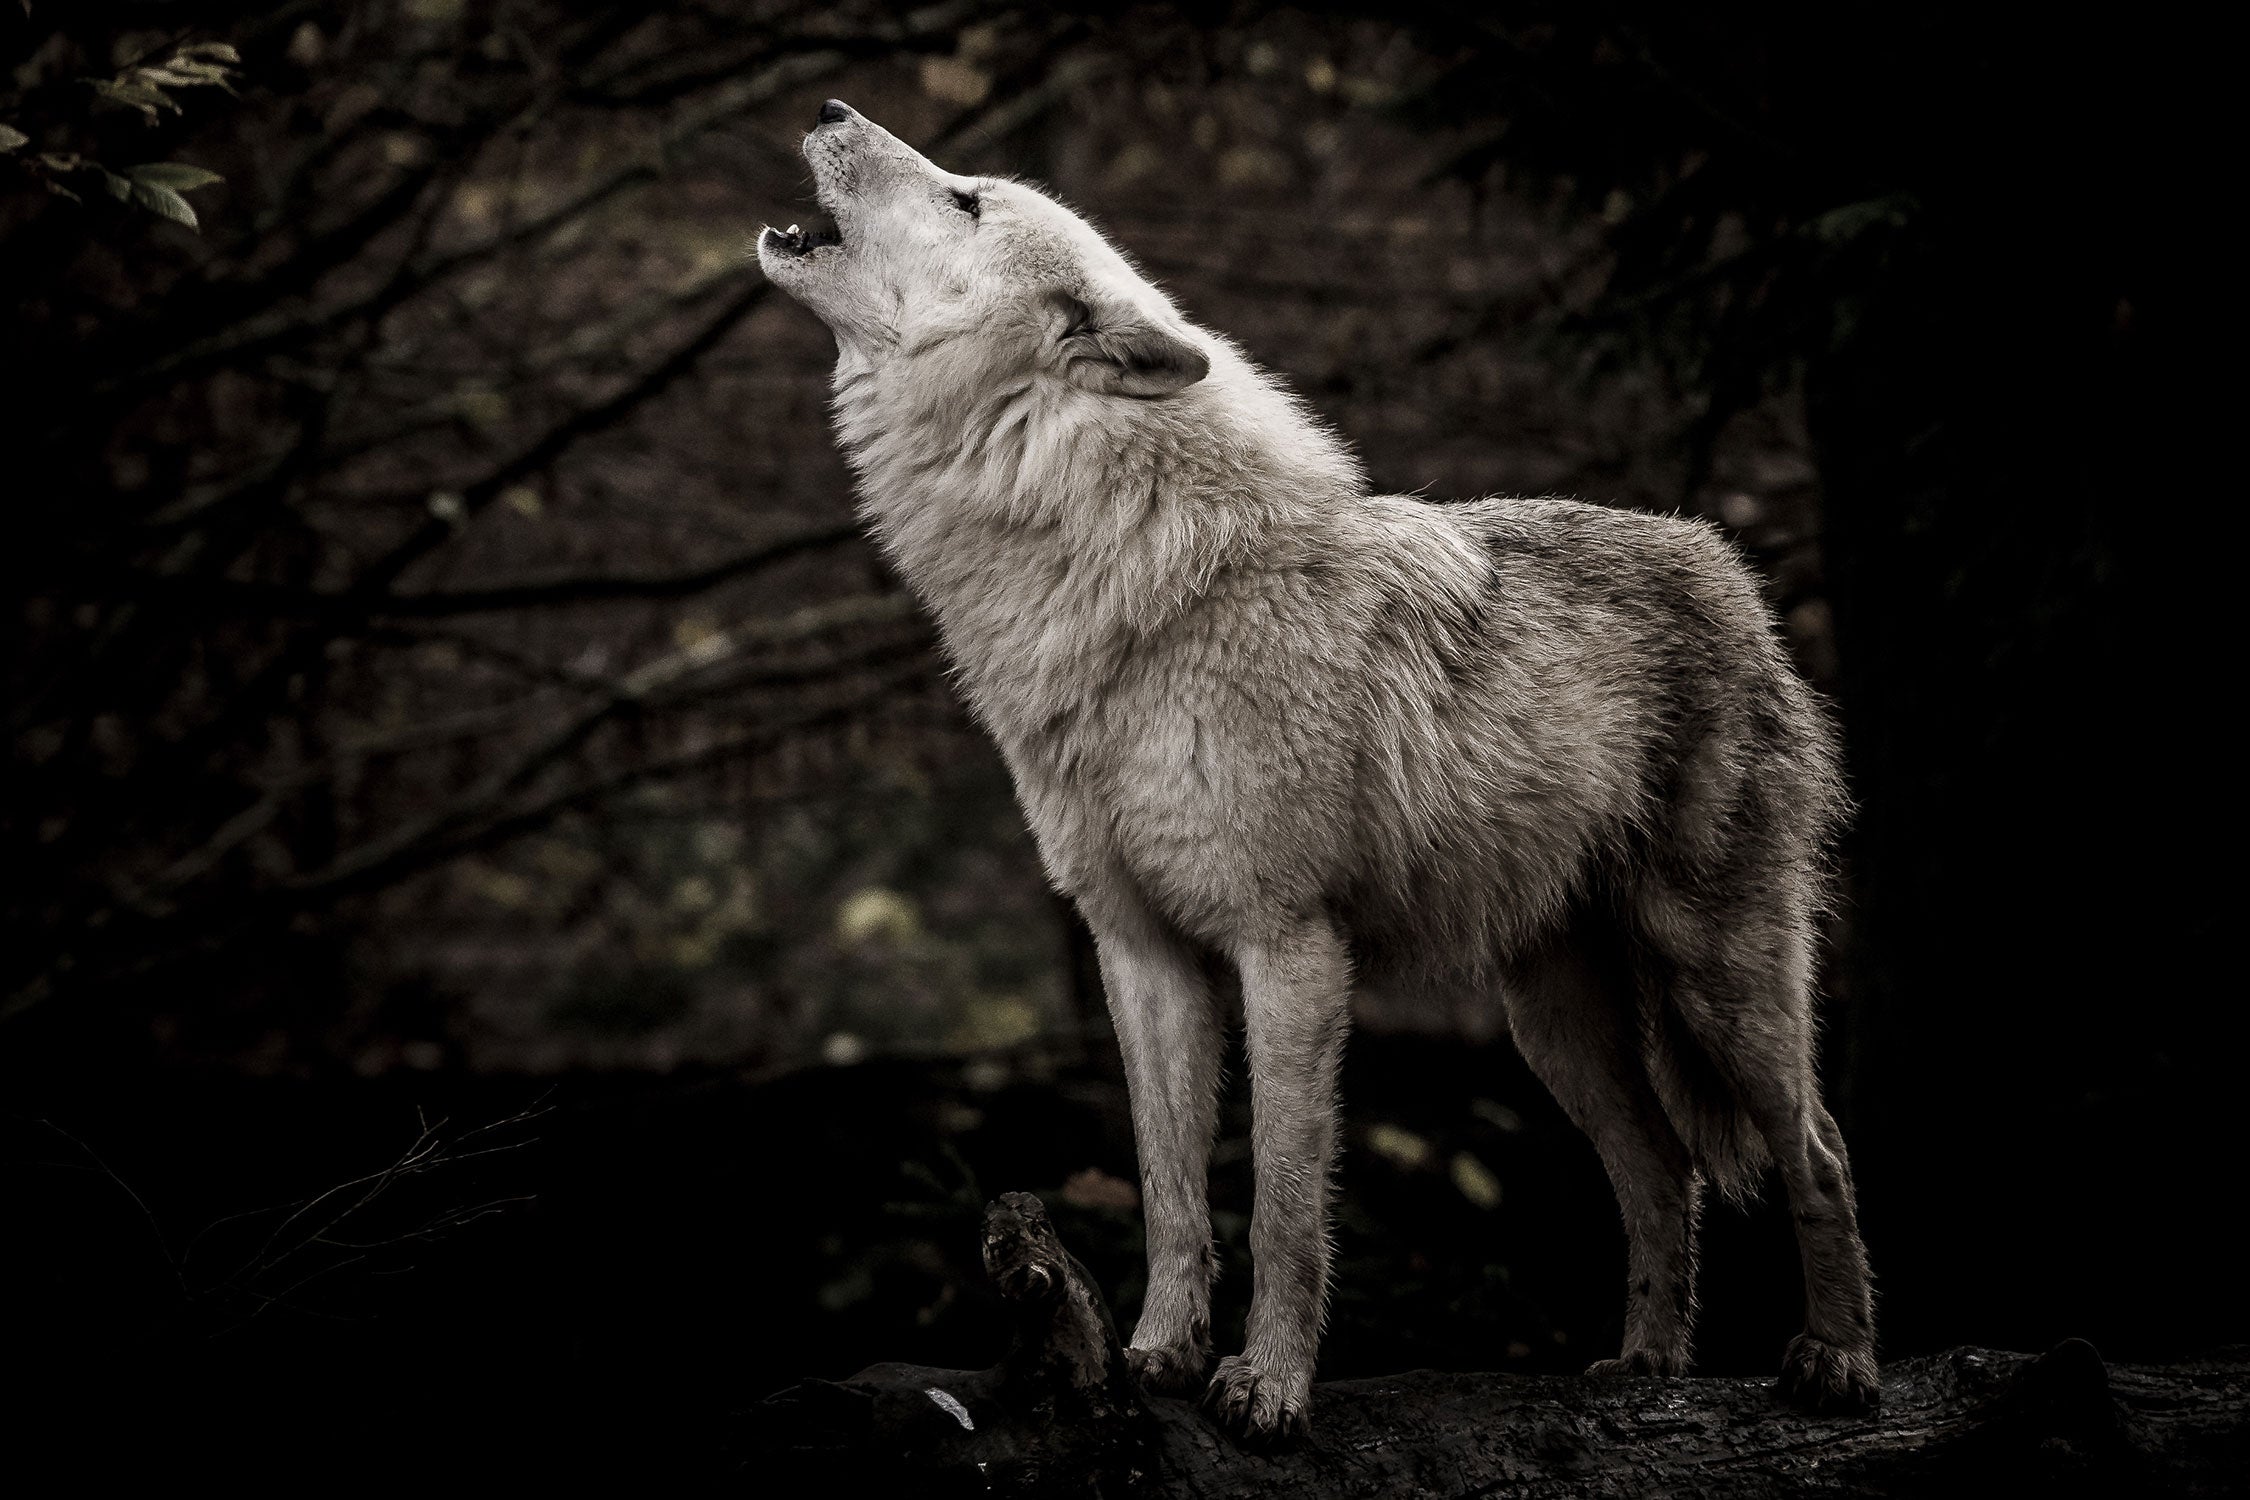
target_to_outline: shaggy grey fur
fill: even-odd
[[[1791,666],[1752,576],[1723,538],[1702,523],[1546,499],[1438,504],[1371,494],[1346,447],[1226,340],[1194,326],[1085,221],[1027,185],[947,175],[857,112],[834,106],[805,147],[841,241],[768,230],[759,243],[765,271],[836,332],[835,419],[873,533],[935,616],[967,700],[1002,748],[1050,873],[1091,924],[1130,1085],[1148,1222],[1149,1290],[1130,1358],[1154,1387],[1207,1390],[1214,1412],[1245,1435],[1265,1439],[1303,1427],[1328,1286],[1336,1079],[1354,983],[1472,990],[1502,1005],[1522,1053],[1598,1149],[1620,1201],[1629,1240],[1628,1307],[1622,1353],[1596,1372],[1676,1374],[1688,1363],[1699,1186],[1741,1194],[1775,1164],[1797,1218],[1808,1309],[1784,1382],[1815,1403],[1865,1403],[1877,1390],[1869,1280],[1843,1142],[1814,1085],[1812,979],[1827,848],[1845,810],[1831,723]],[[1245,1350],[1209,1370],[1212,1245],[1205,1179],[1225,1042],[1205,963],[1215,956],[1239,972],[1253,1100],[1255,1282]]]

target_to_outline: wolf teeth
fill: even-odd
[[[795,224],[791,224],[785,232],[791,236],[796,236],[800,234],[800,227]]]

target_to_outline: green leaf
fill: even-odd
[[[0,152],[14,151],[29,142],[29,137],[13,127],[5,124],[0,124]]]
[[[54,194],[82,204],[84,200],[75,192],[49,179],[45,184],[48,190]]]
[[[209,57],[227,64],[239,64],[241,59],[237,49],[230,44],[222,42],[200,42],[186,45],[178,49],[178,55],[185,57]]]
[[[198,221],[193,209],[184,198],[169,188],[145,183],[132,183],[131,190],[133,201],[151,212],[192,229],[199,229]]]
[[[153,83],[177,86],[225,85],[228,78],[235,71],[219,64],[197,60],[183,56],[177,56],[156,67],[137,70]]]
[[[145,85],[102,79],[89,79],[89,83],[101,96],[138,109],[153,122],[159,108],[170,108],[178,112],[179,106],[159,90]]]
[[[133,81],[153,88],[202,86],[216,82],[223,78],[223,71],[209,65],[192,64],[137,68],[133,70]]]
[[[184,192],[225,181],[221,175],[187,163],[164,162],[136,165],[126,169],[126,173],[134,182]]]
[[[120,201],[128,201],[132,195],[132,184],[128,179],[96,164],[95,169],[103,176],[105,185],[113,196]]]
[[[1909,196],[1898,193],[1842,205],[1817,216],[1809,226],[1812,236],[1833,244],[1847,243],[1876,230],[1896,228],[1908,222],[1919,205]]]

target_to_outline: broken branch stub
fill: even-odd
[[[841,1382],[809,1380],[771,1397],[749,1413],[743,1444],[747,1470],[778,1494],[868,1493],[939,1497],[1070,1495],[1105,1500],[1146,1493],[1155,1428],[1129,1372],[1107,1305],[1084,1267],[1063,1247],[1039,1198],[1029,1193],[1008,1193],[987,1206],[983,1229],[984,1266],[1014,1325],[1014,1342],[1000,1363],[984,1371],[960,1371],[891,1363],[874,1365]]]

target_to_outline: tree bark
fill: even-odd
[[[1037,1197],[1009,1193],[987,1209],[984,1263],[1015,1323],[1015,1345],[998,1366],[977,1372],[884,1363],[843,1381],[805,1380],[746,1412],[738,1437],[747,1475],[775,1494],[1228,1498],[1415,1497],[1437,1500],[1674,1496],[1754,1500],[1766,1496],[2219,1496],[2250,1482],[2250,1349],[2165,1365],[2106,1366],[2091,1344],[2073,1338],[2041,1356],[1966,1348],[1886,1365],[1882,1410],[1868,1417],[1814,1417],[1789,1409],[1764,1378],[1631,1379],[1416,1372],[1318,1386],[1310,1441],[1279,1452],[1242,1449],[1187,1402],[1143,1396],[1132,1383],[1101,1293],[1058,1240]]]

